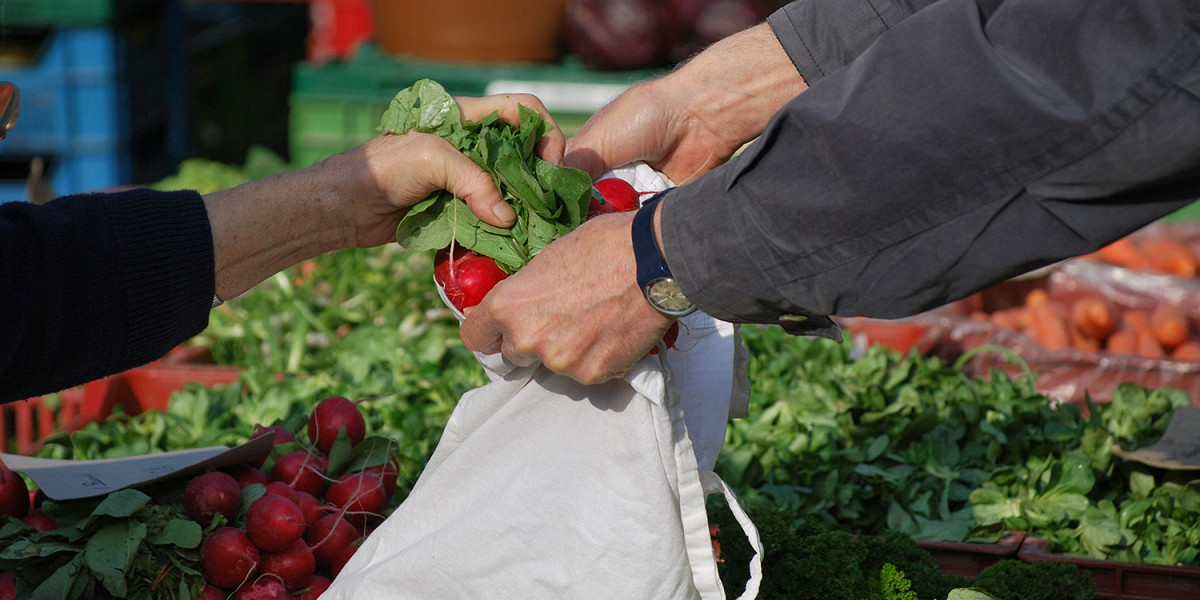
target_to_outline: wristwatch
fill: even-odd
[[[662,196],[662,192],[646,201],[635,214],[632,225],[632,239],[637,269],[637,281],[650,305],[662,313],[677,318],[687,315],[695,311],[696,307],[684,294],[673,276],[660,251],[654,234],[653,221],[655,210]]]

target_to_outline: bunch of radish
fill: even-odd
[[[199,570],[207,581],[200,598],[207,600],[312,600],[326,589],[363,540],[382,519],[396,488],[398,467],[390,450],[383,464],[349,470],[335,477],[329,470],[336,443],[357,446],[366,436],[365,421],[356,402],[336,395],[317,403],[307,422],[308,445],[298,450],[281,450],[297,446],[296,435],[281,427],[259,427],[259,435],[273,434],[278,456],[271,463],[244,464],[201,474],[188,481],[183,500],[186,514],[206,529],[200,552]]]
[[[438,250],[435,256],[434,277],[437,284],[441,286],[452,305],[460,311],[479,304],[487,293],[498,283],[509,275],[490,257],[479,254],[454,244]],[[640,207],[640,193],[629,183],[615,176],[596,180],[589,208],[589,216],[608,213],[632,211]]]

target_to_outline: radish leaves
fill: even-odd
[[[476,123],[464,122],[452,96],[438,83],[425,78],[397,94],[382,117],[379,130],[399,135],[411,131],[434,134],[444,138],[492,175],[505,200],[513,206],[517,216],[516,222],[509,230],[488,225],[473,215],[466,203],[446,191],[439,191],[412,207],[396,229],[399,245],[416,250],[439,250],[453,242],[479,254],[493,258],[508,273],[518,270],[552,241],[572,230],[586,219],[591,195],[591,178],[581,170],[559,166],[539,158],[535,153],[538,143],[551,126],[533,109],[520,107],[518,128],[503,121],[494,113]]]

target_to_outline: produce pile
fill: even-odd
[[[19,598],[64,600],[97,598],[314,599],[327,587],[364,537],[398,505],[396,440],[381,436],[367,436],[366,422],[358,404],[338,395],[318,401],[303,424],[283,422],[255,427],[256,435],[272,435],[274,443],[270,456],[141,489],[124,489],[96,498],[56,501],[28,492],[24,480],[7,471],[0,472],[4,495],[23,494],[24,506],[4,506],[8,518],[0,530],[0,570]]]

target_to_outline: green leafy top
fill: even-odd
[[[591,177],[581,170],[556,165],[535,155],[538,143],[551,127],[537,111],[524,106],[519,107],[519,126],[515,127],[503,121],[494,113],[476,123],[464,121],[453,97],[436,81],[423,79],[396,95],[381,118],[379,129],[387,133],[402,134],[412,131],[438,135],[448,141],[492,176],[504,199],[512,205],[517,216],[516,222],[509,230],[488,225],[473,215],[466,203],[446,191],[439,191],[413,206],[398,226],[396,239],[403,247],[419,250],[436,250],[449,245],[452,241],[479,254],[491,257],[507,272],[517,271],[552,241],[574,229],[585,220],[592,192]]]

